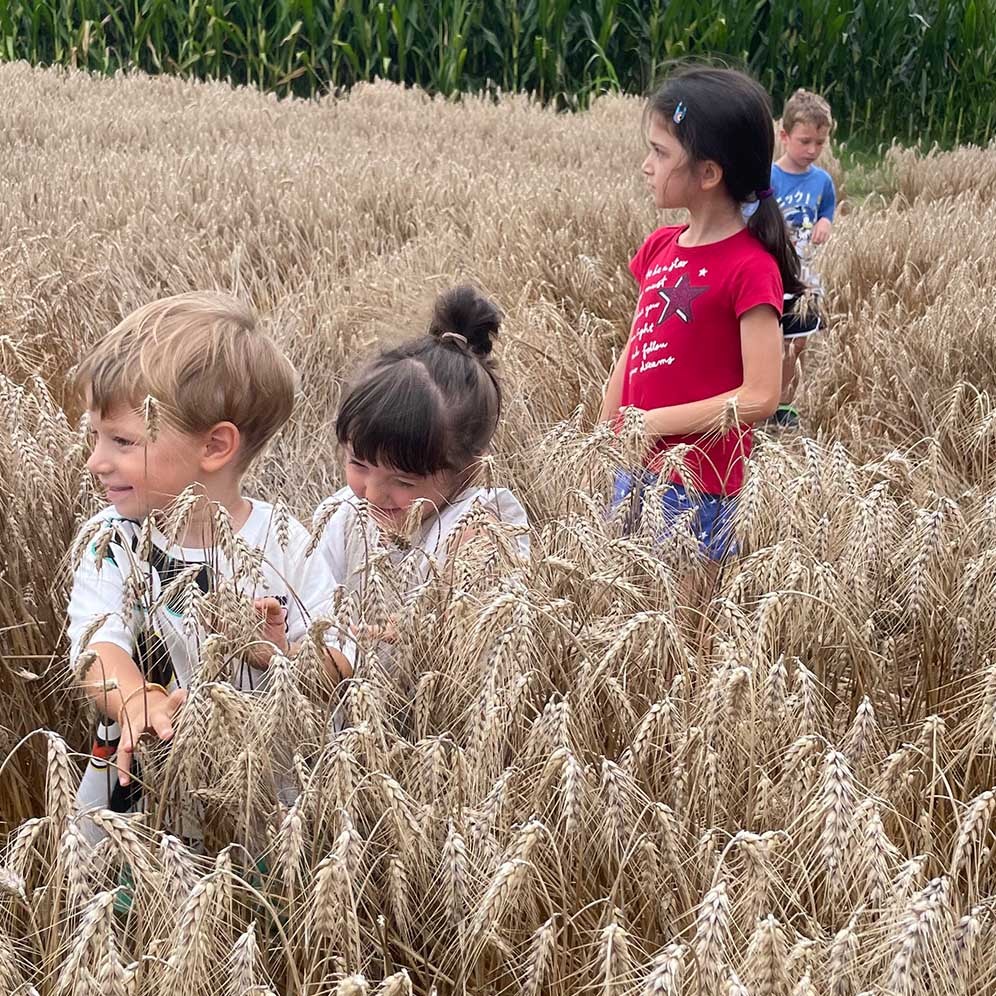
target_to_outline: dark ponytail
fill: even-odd
[[[785,294],[796,296],[804,292],[805,286],[801,278],[799,257],[791,240],[783,214],[774,197],[769,195],[759,199],[757,209],[749,216],[747,224],[748,230],[755,236],[775,259],[782,277]]]
[[[464,471],[488,450],[500,417],[502,396],[492,351],[503,316],[493,302],[468,285],[457,286],[437,297],[427,333],[377,356],[347,389],[340,402],[336,426],[338,443],[349,446],[356,458],[418,476],[429,476],[441,471]]]
[[[769,191],[774,148],[774,127],[770,97],[761,85],[744,73],[733,69],[687,64],[674,72],[650,98],[647,107],[648,114],[655,116],[676,136],[692,162],[714,161],[722,168],[725,187],[732,199],[740,204],[759,199],[758,208],[748,220],[748,229],[774,257],[780,271],[786,295],[798,295],[805,289],[800,274],[800,264],[780,209],[772,196],[758,196]]]

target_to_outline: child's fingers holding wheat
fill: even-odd
[[[398,639],[397,625],[394,616],[388,616],[384,624],[370,624],[362,621],[350,624],[350,635],[357,640],[368,640],[372,642],[379,642],[394,645]]]
[[[127,702],[122,709],[119,718],[121,733],[116,759],[120,784],[126,787],[130,782],[133,757],[137,744],[145,734],[151,733],[161,740],[168,741],[173,737],[173,718],[186,699],[187,691],[183,687],[167,693],[157,688],[146,688],[144,694]]]
[[[267,667],[275,649],[285,655],[289,652],[287,609],[275,597],[265,597],[254,600],[254,607],[261,619],[258,639],[250,649],[249,654],[253,664],[259,667]]]

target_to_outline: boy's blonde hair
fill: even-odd
[[[826,127],[832,130],[833,126],[833,120],[830,105],[824,98],[813,92],[801,88],[796,90],[785,104],[782,117],[782,128],[789,134],[797,123],[803,123],[818,127]]]
[[[79,364],[74,382],[88,405],[105,416],[123,404],[138,410],[148,396],[154,398],[166,423],[184,432],[203,432],[219,422],[232,422],[241,432],[240,468],[246,468],[290,417],[293,408],[296,379],[295,369],[273,340],[258,330],[254,314],[243,302],[219,292],[191,292],[157,300],[134,311],[107,334]]]

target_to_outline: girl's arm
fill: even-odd
[[[627,354],[629,349],[629,341],[620,354],[608,382],[599,419],[599,421],[613,420],[617,415],[620,407],[624,374]]]
[[[740,322],[744,380],[738,388],[695,402],[645,411],[645,422],[648,433],[653,436],[683,435],[714,430],[720,426],[729,400],[736,397],[738,417],[742,423],[754,423],[771,415],[777,408],[780,397],[783,341],[777,311],[768,305],[762,305],[745,312]]]

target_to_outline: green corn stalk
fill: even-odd
[[[558,106],[580,108],[606,89],[645,94],[672,59],[712,56],[749,68],[772,93],[776,108],[800,84],[827,94],[842,128],[853,140],[869,145],[899,136],[907,141],[987,141],[996,115],[996,0],[794,0],[424,0],[0,0],[0,59],[71,65],[106,73],[132,68],[232,81],[307,96],[378,76],[448,94],[494,87],[529,91]]]

